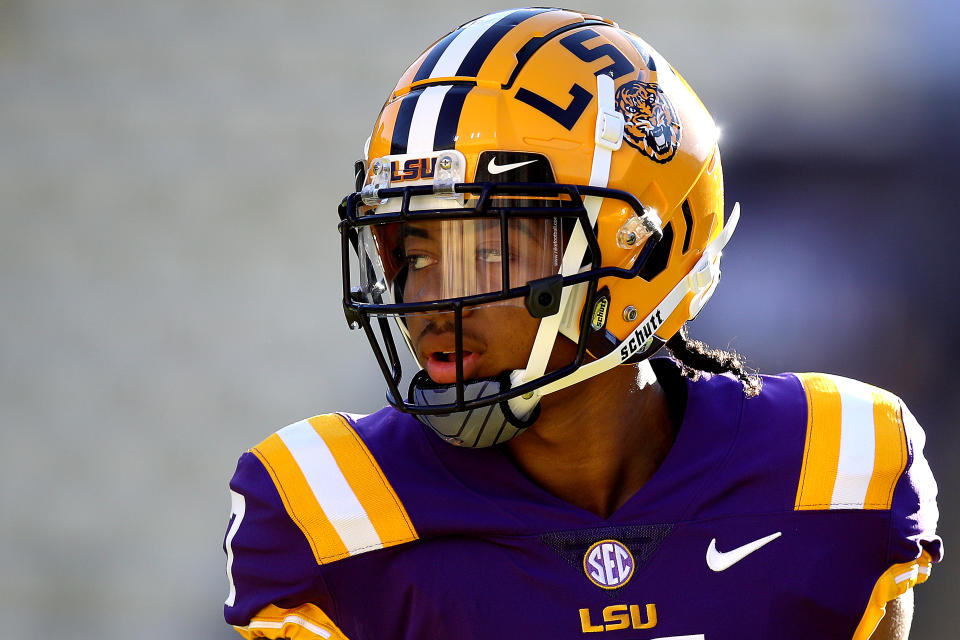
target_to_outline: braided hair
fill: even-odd
[[[689,337],[686,325],[667,341],[666,345],[673,357],[678,363],[684,376],[693,380],[698,379],[701,373],[732,373],[742,384],[746,397],[754,397],[759,394],[762,386],[762,380],[756,371],[746,367],[743,357],[738,353],[711,347],[703,342]]]

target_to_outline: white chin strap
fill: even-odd
[[[607,187],[612,153],[621,147],[623,138],[624,118],[615,108],[613,78],[604,74],[596,75],[597,83],[598,108],[594,150],[589,185],[596,187]],[[512,372],[511,381],[514,386],[541,377],[545,371],[558,334],[570,308],[581,306],[571,304],[571,298],[582,298],[585,292],[585,286],[563,287],[558,313],[541,319],[539,327],[526,368]],[[588,244],[584,229],[578,224],[574,228],[563,256],[560,274],[566,277],[577,273],[580,269]],[[591,228],[596,224],[603,198],[594,196],[587,196],[583,200]]]
[[[689,311],[689,320],[694,318],[712,294],[720,278],[719,258],[739,219],[739,204],[736,203],[723,230],[705,249],[697,264],[618,347],[604,357],[584,365],[572,373],[523,396],[508,400],[509,407],[518,418],[525,419],[535,409],[541,397],[572,385],[616,367],[643,350],[652,342],[653,329],[669,318],[689,293],[693,294]],[[582,306],[586,285],[563,287],[559,312],[541,320],[526,368],[510,372],[511,386],[515,387],[543,376],[559,332],[569,333],[570,327],[578,325],[576,315]],[[597,75],[598,105],[595,145],[589,186],[604,187],[608,185],[611,156],[622,145],[624,118],[615,108],[613,79],[605,74]],[[566,277],[579,272],[588,244],[584,231],[578,223],[574,229],[563,257],[560,274]],[[603,198],[588,195],[583,201],[591,227],[595,227]]]

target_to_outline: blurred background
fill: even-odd
[[[352,168],[384,99],[407,64],[447,30],[503,4],[436,2],[252,2],[241,0],[0,0],[0,613],[6,638],[233,638],[220,615],[226,588],[221,545],[230,507],[226,485],[240,453],[276,429],[304,417],[329,410],[372,411],[383,404],[383,384],[362,334],[348,332],[341,312],[336,203],[353,186]],[[577,8],[610,17],[648,40],[688,79],[721,125],[728,202],[742,201],[744,219],[724,258],[724,283],[694,326],[694,336],[742,351],[761,371],[831,371],[893,389],[907,401],[928,433],[927,455],[939,480],[947,559],[918,590],[913,639],[956,637],[960,578],[950,551],[958,541],[958,388],[957,205],[960,75],[958,5],[933,0],[580,2]]]

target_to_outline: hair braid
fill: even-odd
[[[713,348],[701,341],[689,338],[685,325],[665,344],[673,356],[680,365],[683,375],[695,381],[702,372],[715,373],[731,372],[741,381],[746,397],[753,397],[759,394],[763,383],[757,372],[746,367],[742,356],[736,352]]]

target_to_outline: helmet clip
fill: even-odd
[[[433,191],[437,198],[453,199],[458,197],[454,188],[454,184],[465,182],[465,160],[461,152],[446,152],[437,157],[433,187]]]
[[[625,121],[623,116],[617,110],[601,107],[597,118],[596,133],[595,137],[597,145],[605,149],[612,151],[620,150],[623,141]]]
[[[549,317],[559,312],[563,283],[563,276],[558,274],[529,282],[530,290],[525,300],[525,306],[532,317],[538,318]]]
[[[385,158],[377,158],[372,162],[371,167],[372,177],[370,183],[364,186],[361,190],[361,198],[366,205],[371,206],[377,206],[383,202],[377,192],[380,189],[390,188],[391,162]]]

